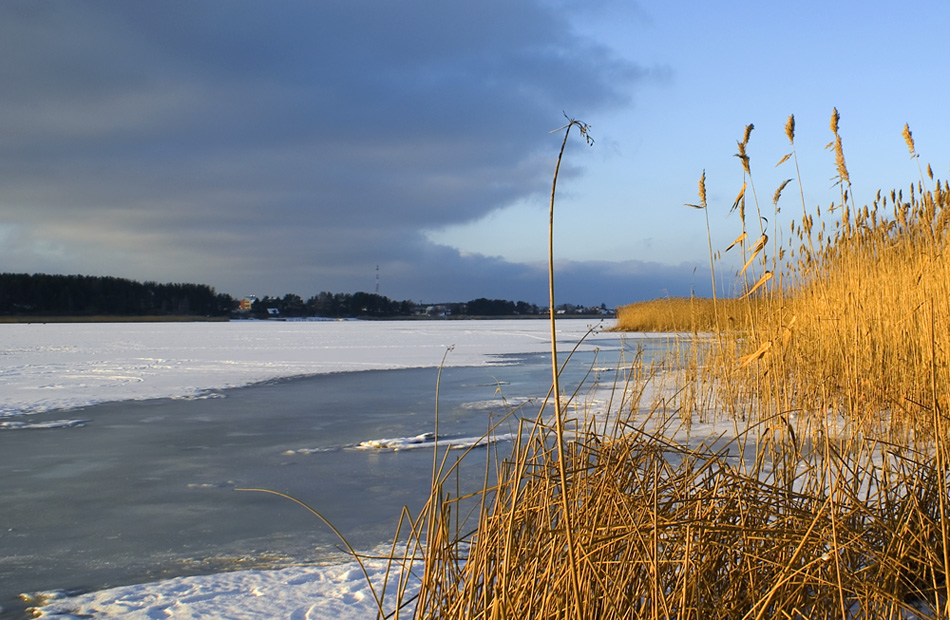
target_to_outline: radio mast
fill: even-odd
[[[377,265],[376,268],[376,273],[375,292],[378,296],[379,294],[380,289],[379,272],[379,265]]]

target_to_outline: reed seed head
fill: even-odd
[[[698,191],[700,199],[700,204],[705,208],[707,204],[706,199],[705,173],[705,170],[703,170],[701,177],[699,181],[699,189]]]
[[[790,179],[785,179],[775,192],[775,193],[772,197],[772,206],[778,206],[778,199],[782,197],[782,190],[784,190],[786,185],[787,185],[793,181]]]
[[[795,121],[793,114],[788,116],[785,126],[785,133],[790,142],[790,143],[794,144]]]
[[[843,153],[842,142],[840,136],[836,134],[836,137],[834,147],[836,166],[840,180],[844,183],[850,184],[849,175],[846,166]]]
[[[749,140],[751,132],[754,128],[754,124],[750,124],[745,127],[742,143],[747,144]]]
[[[902,134],[907,145],[910,154],[912,158],[916,156],[915,145],[912,137],[912,133],[909,128],[909,124],[905,123]]]
[[[738,144],[738,152],[735,156],[739,158],[742,164],[744,170],[746,174],[751,174],[749,161],[749,157],[746,153],[746,141],[736,143]]]
[[[833,110],[830,123],[830,127],[832,131],[836,136],[838,132],[838,128],[840,117],[840,115],[835,106]]]
[[[773,205],[776,206],[780,198],[781,194],[784,189],[793,179],[787,179],[781,184],[775,192],[773,196]]]

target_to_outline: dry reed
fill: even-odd
[[[673,297],[675,298],[661,298],[622,306],[617,309],[617,320],[615,329],[619,331],[648,332],[679,332],[686,333],[715,332],[722,326],[746,326],[751,318],[749,311],[750,303],[728,298],[724,299]],[[720,318],[717,313],[722,313]]]
[[[496,478],[474,493],[449,495],[449,475],[435,477],[430,502],[412,524],[416,546],[403,560],[410,571],[415,557],[425,564],[420,598],[411,600],[415,618],[662,618],[689,619],[834,618],[946,618],[949,595],[947,408],[950,404],[950,263],[947,259],[950,186],[937,180],[932,192],[921,181],[905,195],[896,191],[860,210],[848,207],[849,190],[836,109],[831,123],[837,173],[842,185],[839,219],[828,231],[829,214],[808,213],[801,188],[803,213],[787,246],[768,254],[766,235],[746,246],[744,187],[734,207],[741,207],[743,274],[751,274],[743,298],[724,300],[673,299],[626,306],[619,311],[619,324],[627,328],[718,333],[718,338],[688,337],[663,364],[648,367],[638,358],[619,375],[606,411],[580,410],[573,420],[561,419],[560,393],[556,429],[543,408],[534,422],[522,421],[513,454],[497,467]],[[694,423],[729,422],[733,431],[703,439]],[[742,168],[751,183],[748,153],[749,124],[739,145]],[[471,522],[457,518],[464,502],[475,502]],[[788,117],[786,132],[794,156],[794,117]]]

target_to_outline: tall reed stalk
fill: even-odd
[[[556,163],[553,177],[550,201],[548,239],[549,314],[550,328],[553,396],[555,411],[557,459],[561,489],[562,525],[564,529],[569,562],[576,617],[581,617],[581,603],[577,563],[577,551],[574,544],[571,507],[568,501],[565,450],[564,414],[559,379],[560,369],[558,365],[554,276],[554,218],[555,196],[560,165],[571,129],[575,126],[590,146],[593,144],[588,124],[570,118],[568,124],[558,131],[564,130],[564,135]]]

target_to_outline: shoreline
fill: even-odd
[[[38,316],[34,315],[14,316],[0,316],[0,324],[94,323],[177,323],[200,322],[235,322],[246,321],[279,322],[336,321],[362,320],[367,321],[460,321],[483,320],[549,320],[549,316],[544,314],[537,315],[465,315],[432,317],[426,316],[384,316],[332,317],[285,317],[275,318],[235,317],[231,316],[215,317],[188,315],[158,315],[136,316],[110,315],[82,316]],[[582,314],[558,315],[558,320],[582,319],[591,320],[614,320],[616,315]]]

